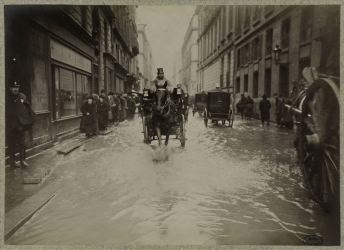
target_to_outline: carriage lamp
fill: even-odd
[[[274,57],[275,65],[278,65],[279,64],[280,56],[280,55],[282,51],[280,47],[279,49],[279,45],[275,45],[277,46],[271,51],[274,53]]]

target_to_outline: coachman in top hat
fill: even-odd
[[[156,89],[161,88],[167,89],[171,93],[173,91],[173,87],[171,82],[167,79],[166,79],[164,75],[163,68],[158,68],[157,71],[157,76],[153,81],[153,83],[150,88],[153,93],[154,91],[155,93]]]
[[[18,168],[21,166],[26,167],[29,165],[25,162],[26,158],[25,131],[29,130],[35,122],[36,115],[27,101],[26,96],[22,93],[18,91],[20,86],[16,81],[11,81],[9,88],[10,92],[6,94],[6,138],[9,151],[10,165],[12,167]],[[17,151],[18,146],[20,161],[20,165],[15,161],[15,155]]]

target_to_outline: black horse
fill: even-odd
[[[158,136],[159,146],[161,145],[161,135],[164,134],[166,135],[165,145],[168,145],[169,136],[171,131],[172,126],[176,124],[176,120],[175,105],[171,97],[170,91],[164,88],[158,88],[154,91],[154,102],[152,108],[152,126]]]

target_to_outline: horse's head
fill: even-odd
[[[157,109],[161,114],[166,106],[166,104],[169,98],[170,98],[169,91],[167,89],[161,88],[157,88],[155,94],[155,105]]]

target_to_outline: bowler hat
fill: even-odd
[[[262,97],[265,98],[267,97],[266,94],[263,94]]]
[[[16,81],[11,81],[10,84],[10,86],[8,87],[12,88],[16,87],[20,87],[19,83],[18,85]]]
[[[92,96],[88,96],[86,99],[88,100],[89,99],[93,100],[93,97]]]
[[[164,74],[163,69],[164,68],[158,68],[157,71],[158,71],[157,74]]]

